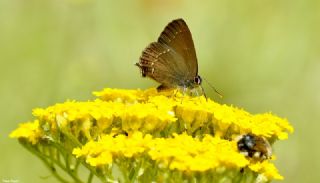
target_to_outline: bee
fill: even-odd
[[[242,135],[237,138],[237,146],[240,153],[247,157],[254,158],[252,159],[259,160],[263,161],[261,160],[269,159],[272,155],[272,149],[270,144],[267,139],[263,137],[257,136],[251,133],[247,133],[249,134]]]

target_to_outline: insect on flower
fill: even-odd
[[[148,77],[162,84],[156,89],[160,90],[178,88],[185,92],[189,89],[197,94],[199,93],[197,89],[200,88],[200,93],[205,94],[201,85],[202,81],[201,77],[198,74],[198,66],[196,53],[191,33],[187,25],[183,19],[176,19],[168,24],[160,35],[157,42],[153,42],[143,50],[139,63],[134,64],[140,68],[143,77]]]
[[[267,139],[263,138],[265,137],[260,137],[250,133],[248,134],[242,135],[237,138],[237,146],[240,153],[248,157],[253,158],[259,160],[264,160],[270,158],[272,154],[272,149],[270,144]]]

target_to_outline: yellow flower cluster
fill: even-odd
[[[104,135],[100,141],[91,141],[82,147],[73,149],[73,154],[78,157],[84,157],[87,163],[93,166],[100,166],[112,164],[114,158],[121,157],[132,158],[143,157],[147,156],[156,162],[159,167],[168,168],[172,170],[177,170],[185,172],[203,172],[211,170],[220,169],[233,170],[231,169],[239,170],[248,166],[253,171],[264,175],[268,180],[277,179],[282,179],[277,170],[272,164],[266,161],[262,162],[251,162],[238,152],[237,147],[235,142],[221,139],[218,137],[214,137],[207,135],[201,140],[188,135],[184,133],[180,135],[175,134],[170,138],[152,138],[152,136],[148,134],[144,136],[141,132],[136,132],[129,136],[121,135],[114,137],[110,135]]]
[[[249,162],[245,157],[238,153],[236,143],[231,141],[223,140],[218,137],[215,138],[209,135],[207,135],[201,140],[188,135],[184,133],[180,135],[174,134],[174,138],[157,138],[153,140],[150,144],[148,153],[154,161],[158,161],[164,164],[164,166],[169,166],[170,169],[177,169],[183,171],[201,171],[201,172],[214,169],[219,167],[234,168],[238,168],[246,166]]]
[[[33,111],[33,115],[43,122],[48,123],[54,132],[57,128],[73,128],[75,125],[78,130],[77,133],[83,133],[88,139],[92,139],[92,134],[99,135],[103,132],[108,132],[113,128],[119,128],[127,132],[141,131],[147,133],[158,132],[170,128],[175,127],[175,132],[179,133],[186,131],[190,134],[202,128],[206,128],[211,127],[213,131],[204,133],[211,133],[223,137],[227,134],[233,134],[233,136],[246,133],[251,133],[269,138],[274,137],[278,139],[286,139],[289,132],[293,131],[287,120],[277,117],[269,113],[253,115],[243,110],[231,106],[223,105],[214,102],[209,99],[207,100],[203,97],[198,97],[192,98],[187,96],[181,97],[176,97],[172,94],[173,97],[167,97],[152,90],[143,91],[137,90],[130,91],[116,89],[113,94],[111,89],[105,89],[102,93],[94,92],[104,100],[96,99],[95,101],[81,102],[70,101],[43,109],[38,108]],[[177,125],[172,123],[177,121]]]
[[[56,131],[57,128],[65,130],[72,130],[73,135],[77,137],[81,134],[85,135],[87,139],[91,139],[104,133],[108,133],[113,128],[119,128],[126,132],[137,131],[152,132],[156,130],[160,131],[168,125],[166,124],[176,121],[176,119],[173,112],[166,102],[162,103],[159,101],[158,105],[151,103],[138,103],[132,104],[103,101],[98,99],[94,101],[80,102],[70,101],[52,106],[45,109],[34,109],[33,115],[39,119],[42,123],[46,123],[52,131]]]
[[[26,139],[26,140],[34,145],[34,144],[38,143],[39,139],[43,136],[43,132],[42,131],[40,127],[39,129],[39,122],[40,121],[36,120],[32,122],[23,123],[19,125],[19,128],[10,133],[9,137],[12,138]]]
[[[42,123],[46,123],[52,131],[56,131],[58,127],[63,129],[67,128],[71,129],[76,128],[76,131],[73,130],[73,134],[78,137],[79,133],[83,134],[87,139],[91,139],[104,133],[109,133],[112,128],[119,128],[128,133],[136,131],[141,131],[147,133],[159,132],[174,128],[174,132],[179,133],[186,131],[190,134],[194,134],[200,129],[212,129],[203,132],[205,133],[214,134],[225,138],[228,133],[234,136],[241,134],[250,133],[263,136],[267,138],[286,139],[289,132],[293,131],[287,120],[277,117],[269,113],[263,114],[253,115],[241,109],[230,106],[219,104],[203,97],[197,97],[193,98],[176,94],[174,92],[168,93],[157,93],[155,89],[145,90],[147,91],[133,90],[106,89],[101,92],[94,93],[102,98],[93,101],[81,102],[69,101],[43,109],[38,108],[33,111],[33,115],[39,119]]]
[[[259,136],[263,136],[267,138],[274,137],[281,140],[287,139],[288,135],[288,132],[293,133],[293,128],[286,119],[283,119],[269,113],[253,115],[241,109],[236,108],[231,106],[223,105],[219,105],[217,109],[213,109],[214,120],[215,126],[219,128],[219,133],[225,134],[229,130],[233,130],[233,134],[238,135],[236,134],[241,134],[252,133]]]
[[[141,132],[137,132],[130,135],[130,138],[124,135],[118,135],[114,138],[113,135],[105,135],[98,141],[90,141],[81,148],[75,148],[72,153],[78,157],[82,156],[86,157],[86,161],[92,166],[99,166],[108,164],[112,164],[113,157],[121,156],[130,158],[136,155],[143,153],[152,139],[152,135],[147,135],[143,137],[143,135]]]
[[[205,99],[204,97],[197,97],[181,96],[181,94],[175,91],[157,93],[155,89],[150,89],[145,91],[137,90],[122,90],[116,89],[116,94],[122,93],[121,96],[128,100],[130,97],[130,102],[137,103],[146,103],[151,104],[163,112],[171,114],[181,122],[180,126],[184,128],[181,131],[193,132],[201,128],[213,125],[215,129],[214,130],[215,135],[223,137],[227,134],[233,134],[233,136],[240,135],[238,134],[252,133],[256,135],[263,136],[269,139],[273,137],[274,138],[283,140],[287,138],[289,133],[293,133],[293,128],[286,119],[283,119],[269,113],[253,115],[241,109],[231,106],[219,104],[209,99]],[[94,92],[95,95],[100,97],[103,101],[118,101],[119,99],[112,89],[106,89],[100,92]],[[158,116],[160,113],[154,113],[154,116]],[[136,114],[142,113],[140,109]],[[169,124],[164,120],[162,121],[166,124]]]
[[[258,114],[251,114],[241,109],[231,106],[219,104],[202,96],[198,97],[185,96],[175,90],[163,92],[158,92],[154,88],[147,90],[131,90],[111,89],[107,88],[99,92],[94,92],[98,99],[85,102],[69,101],[51,106],[47,108],[38,108],[33,110],[33,114],[37,119],[33,122],[23,124],[9,135],[13,138],[25,139],[32,144],[42,143],[38,141],[45,134],[56,143],[64,143],[73,144],[70,148],[77,158],[84,158],[89,165],[95,167],[114,164],[124,158],[148,159],[159,166],[173,171],[192,172],[202,172],[226,169],[240,170],[246,168],[263,176],[268,180],[277,179],[282,179],[274,165],[267,160],[260,162],[253,162],[246,158],[238,151],[235,139],[237,136],[250,133],[255,135],[264,137],[271,142],[288,138],[288,133],[293,133],[293,128],[286,119],[280,118],[270,113]],[[72,148],[80,145],[82,147]]]
[[[278,171],[274,165],[274,164],[271,163],[267,161],[262,161],[264,162],[257,162],[253,164],[250,164],[249,167],[252,171],[256,172],[262,175],[268,180],[276,179],[279,180],[283,180],[283,176],[281,176],[278,172]]]

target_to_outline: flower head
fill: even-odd
[[[260,174],[266,178],[268,180],[276,179],[279,180],[283,180],[283,176],[281,176],[278,172],[278,171],[274,165],[274,164],[271,163],[267,161],[262,161],[264,162],[257,162],[250,165],[249,164],[249,169]]]
[[[125,90],[108,88],[94,93],[99,99],[84,102],[68,101],[45,108],[38,108],[33,110],[33,114],[36,120],[22,125],[10,134],[11,138],[27,139],[28,143],[41,145],[40,138],[44,137],[50,137],[51,143],[58,147],[66,148],[63,153],[67,152],[84,161],[90,166],[104,171],[103,176],[111,176],[112,166],[118,166],[121,170],[132,170],[130,176],[134,175],[145,182],[166,178],[162,175],[172,175],[176,173],[178,177],[191,175],[204,176],[209,181],[218,181],[212,177],[229,176],[231,183],[244,168],[262,178],[266,181],[283,178],[269,159],[261,161],[254,161],[240,153],[237,146],[236,136],[246,134],[251,134],[264,139],[272,144],[277,140],[283,140],[288,138],[288,134],[293,132],[293,128],[288,121],[270,113],[258,114],[252,114],[236,107],[218,103],[203,97],[190,97],[173,90],[164,92],[158,92],[154,88],[146,90]],[[126,171],[122,174],[126,176]],[[208,176],[214,174],[218,176]]]
[[[33,144],[35,144],[39,141],[43,134],[42,130],[39,126],[39,122],[40,121],[36,120],[32,122],[23,123],[19,125],[19,128],[10,133],[9,137],[12,138],[26,139],[28,141]]]

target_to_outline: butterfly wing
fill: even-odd
[[[166,87],[183,86],[183,83],[186,77],[184,74],[185,70],[188,70],[187,66],[179,63],[183,63],[183,57],[166,45],[162,44],[158,42],[153,42],[144,50],[141,57],[140,56],[140,61],[138,65],[141,69],[142,75],[152,78]]]
[[[192,81],[197,74],[198,68],[195,50],[190,31],[183,19],[179,19],[173,21],[169,23],[161,34],[157,42],[151,43],[143,52],[140,61],[137,65],[141,68],[142,75],[147,76],[161,83],[163,86],[168,87],[182,86],[185,87]]]
[[[193,79],[198,73],[198,66],[195,48],[194,45],[191,33],[187,25],[183,19],[176,19],[178,20],[174,20],[165,27],[164,31],[163,31],[158,39],[158,42],[167,45],[172,48],[176,52],[183,57],[183,61],[184,63],[188,68],[188,69],[185,74],[188,74],[191,79]]]

